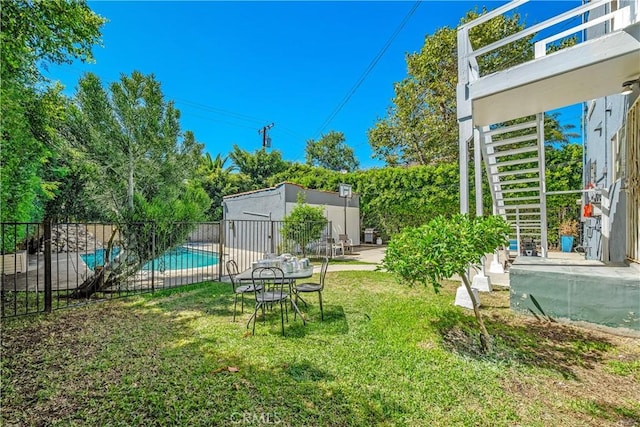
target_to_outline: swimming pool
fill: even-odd
[[[217,253],[189,248],[179,247],[166,252],[161,256],[152,261],[147,262],[142,269],[148,271],[153,269],[157,271],[172,270],[177,270],[212,266],[218,264],[218,257]],[[81,257],[90,269],[95,269],[96,265],[102,265],[104,257],[105,249],[98,249],[93,253],[81,255]],[[119,248],[112,249],[112,260],[120,253]]]

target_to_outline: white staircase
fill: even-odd
[[[484,161],[493,200],[493,212],[506,218],[514,227],[513,237],[519,242],[530,237],[535,241],[543,257],[547,256],[547,227],[545,189],[544,116],[542,112],[620,92],[623,82],[635,79],[640,75],[640,0],[591,0],[486,46],[472,46],[470,32],[475,28],[501,15],[509,13],[526,4],[529,0],[514,0],[458,27],[458,63],[457,114],[459,127],[461,212],[469,212],[469,141],[474,140],[475,189],[482,188],[480,152]],[[477,59],[527,37],[533,37],[535,55],[502,71],[482,70]],[[571,35],[577,35],[576,44],[557,51],[549,47]],[[482,194],[476,190],[476,214],[482,214]],[[585,37],[586,32],[592,32],[591,37]]]
[[[530,239],[539,247],[544,257],[547,252],[547,240],[544,141],[544,114],[537,114],[520,123],[507,125],[503,124],[488,126],[481,129],[479,135],[481,142],[482,152],[494,205],[495,214],[501,215],[514,226],[512,238],[519,242],[524,239]]]

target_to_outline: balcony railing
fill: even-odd
[[[491,52],[527,37],[545,34],[545,38],[535,41],[534,60],[547,55],[549,44],[580,33],[599,25],[606,25],[605,32],[611,32],[620,30],[639,21],[637,3],[634,11],[629,3],[619,9],[619,0],[603,0],[590,2],[560,14],[488,45],[474,48],[469,37],[470,30],[494,18],[517,8],[530,0],[516,0],[489,12],[458,28],[459,70],[459,84],[466,84],[483,76],[478,64],[478,58]],[[558,27],[577,17],[581,17],[583,22],[570,28],[559,32]],[[585,15],[597,8],[604,8],[605,12],[600,16],[585,21]],[[585,42],[582,37],[578,37],[577,43]],[[549,31],[551,35],[546,35]]]

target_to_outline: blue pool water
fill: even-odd
[[[189,248],[180,247],[166,252],[161,256],[152,261],[147,262],[143,267],[143,270],[175,270],[204,267],[218,264],[218,256],[216,253]],[[105,249],[98,249],[93,253],[81,255],[81,257],[90,269],[95,269],[96,265],[103,265]],[[119,248],[112,249],[111,259],[115,258],[119,253]]]

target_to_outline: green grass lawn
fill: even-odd
[[[54,314],[5,320],[2,330],[2,425],[206,425],[369,426],[373,425],[440,426],[463,425],[493,426],[606,425],[637,425],[640,421],[640,341],[554,323],[544,323],[509,312],[507,291],[482,296],[484,314],[495,349],[490,355],[481,355],[473,316],[452,304],[456,284],[448,283],[438,296],[429,289],[404,287],[383,272],[328,272],[325,294],[325,320],[321,323],[315,295],[308,295],[307,327],[290,315],[285,337],[281,337],[279,310],[267,313],[266,325],[259,320],[254,337],[244,328],[251,308],[232,323],[233,298],[228,284],[208,283],[61,311]]]

